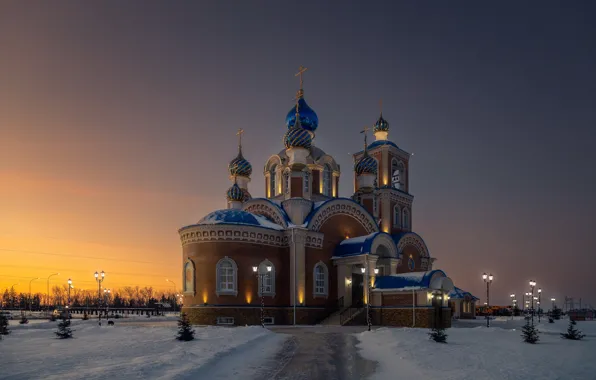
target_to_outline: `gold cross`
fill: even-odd
[[[364,148],[366,152],[367,146],[367,132],[371,129],[367,126],[365,126],[363,130],[359,133],[364,133]]]
[[[241,128],[239,128],[236,134],[238,137],[239,135],[239,146],[241,146],[241,141],[242,135],[244,132],[245,131]]]
[[[299,67],[299,69],[298,73],[295,74],[295,76],[300,76],[300,88],[302,91],[303,85],[303,73],[309,69],[302,66]]]
[[[382,111],[383,107],[382,103],[382,99],[380,99],[380,112],[382,116]]]

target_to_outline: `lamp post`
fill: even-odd
[[[552,309],[554,312],[555,306],[555,298],[551,298],[552,305]]]
[[[515,301],[516,303],[515,298],[515,294],[512,293],[510,296],[512,304],[512,320],[514,319],[514,315]]]
[[[96,272],[95,271],[94,276],[98,284],[98,316],[99,326],[101,326],[101,314],[100,310],[101,302],[101,283],[104,281],[105,277],[105,273],[102,269],[101,273]]]
[[[67,280],[68,286],[68,298],[66,307],[68,315],[69,322],[70,324],[71,314],[70,310],[71,298],[70,294],[71,292],[71,288],[73,288],[72,281],[70,278]]]
[[[272,267],[267,265],[266,270],[267,268],[267,273],[259,273],[257,265],[252,267],[254,273],[256,274],[257,280],[257,287],[260,282],[261,304],[260,312],[261,318],[261,325],[264,329],[264,284],[265,276],[270,276],[270,271],[271,273]]]
[[[108,313],[109,309],[109,299],[111,291],[111,289],[104,289],[105,302],[106,306],[106,321],[110,320],[109,319]]]
[[[47,279],[47,305],[49,310],[50,297],[49,286],[49,281],[52,276],[55,276],[61,274],[59,273],[55,273],[50,275],[49,275]]]
[[[175,293],[177,288],[174,282],[168,279],[166,279],[166,283],[167,282],[171,283],[174,287],[174,288]],[[180,295],[178,294],[176,294],[176,297],[173,299],[175,300],[174,303],[174,313],[176,310],[177,297]]]
[[[32,303],[31,290],[31,286],[32,282],[40,278],[37,277],[30,280],[29,285],[29,302],[30,312],[32,312]]]
[[[362,269],[361,267],[361,272],[366,275],[365,280],[367,285],[366,290],[367,288],[367,301],[366,305],[367,309],[366,308],[367,319],[368,331],[371,331],[371,327],[372,323],[370,313],[370,293],[371,285],[368,272],[364,266]],[[375,268],[374,271],[375,275],[378,274],[378,268]]]
[[[486,317],[487,321],[487,327],[490,327],[490,318],[489,314],[490,302],[490,284],[492,283],[493,279],[493,275],[484,273],[482,277],[484,282],[486,283],[487,289],[487,313]]]
[[[541,316],[541,296],[542,290],[540,287],[538,290],[538,318],[540,324]]]
[[[536,285],[536,282],[532,280],[528,282],[531,288],[531,294],[530,292],[531,300],[531,310],[532,326],[534,323],[534,289]]]

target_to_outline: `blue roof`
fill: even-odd
[[[478,300],[478,298],[472,295],[472,294],[457,287],[453,287],[455,288],[449,293],[449,297],[453,299],[463,299],[467,296],[468,296],[475,300]]]
[[[281,205],[281,202],[276,201],[265,198],[252,198],[251,201],[261,200],[264,201],[268,202],[274,207],[279,210],[283,217],[286,222],[287,223],[291,223],[291,220]]]
[[[342,241],[335,249],[334,256],[339,257],[353,256],[357,255],[370,253],[373,241],[379,235],[383,234],[388,235],[383,232],[375,232],[368,235],[347,239]]]
[[[200,220],[197,224],[200,225],[221,224],[242,225],[249,225],[271,229],[278,230],[283,230],[283,227],[270,221],[266,218],[262,216],[250,213],[249,212],[236,209],[226,209],[212,212]]]
[[[385,145],[389,145],[394,146],[394,147],[399,149],[397,145],[393,142],[388,140],[377,140],[370,144],[369,143],[368,149],[373,149],[379,146]]]
[[[441,270],[431,270],[433,271],[421,272],[415,272],[384,276],[377,276],[375,279],[375,288],[382,289],[389,289],[412,288],[418,289],[423,288],[430,288],[430,281],[434,274],[441,273],[446,277],[446,274]]]

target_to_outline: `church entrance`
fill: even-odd
[[[352,307],[362,307],[364,303],[363,304],[364,292],[364,276],[361,274],[352,273]]]

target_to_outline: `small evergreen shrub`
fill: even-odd
[[[180,319],[178,321],[178,333],[176,337],[177,340],[186,341],[190,341],[194,339],[195,332],[192,328],[187,315],[185,313],[181,313]]]
[[[434,342],[442,343],[446,343],[447,335],[445,334],[445,330],[442,326],[438,328],[432,328],[430,332],[428,333],[429,337],[429,339],[436,341]]]
[[[529,320],[528,320],[522,329],[522,335],[524,342],[525,342],[533,344],[538,343],[539,339],[538,331],[533,324],[531,324]]]
[[[8,335],[10,332],[10,330],[8,328],[8,319],[5,314],[0,314],[0,336],[4,335]]]
[[[72,331],[69,326],[70,325],[69,321],[65,318],[63,318],[61,322],[58,325],[58,329],[55,333],[59,339],[65,339],[72,338],[73,336]]]
[[[575,320],[570,320],[570,322],[568,328],[567,333],[562,333],[561,336],[566,339],[575,340],[580,340],[584,338],[585,336],[581,331],[576,328],[577,324]]]

